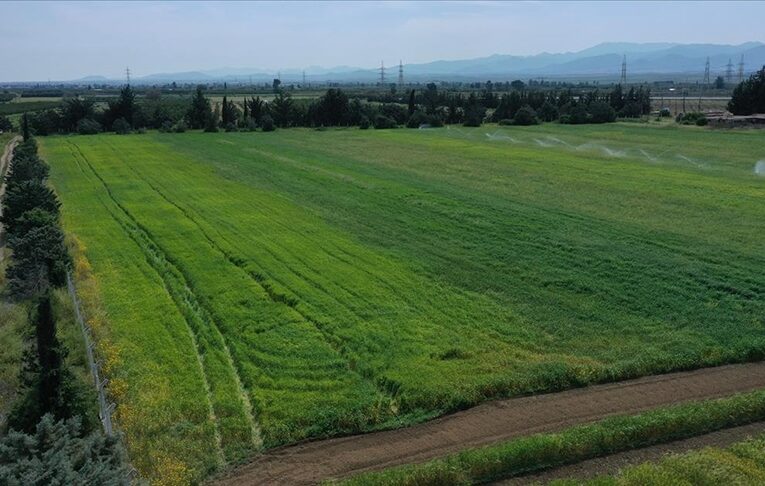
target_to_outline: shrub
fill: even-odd
[[[500,121],[499,119],[498,125],[503,126],[510,126],[514,124],[514,120],[512,119],[501,119]]]
[[[275,127],[273,118],[269,115],[264,115],[262,118],[261,123],[261,127],[263,132],[271,132],[275,130]]]
[[[474,105],[467,107],[464,115],[463,126],[470,127],[480,127],[482,123],[485,116],[486,111],[484,107],[478,104],[474,104]]]
[[[668,108],[662,108],[659,112],[659,116],[662,117],[670,117],[671,115],[670,109]]]
[[[77,133],[84,135],[96,134],[102,131],[102,128],[101,124],[94,120],[90,119],[81,119],[77,124]]]
[[[601,101],[594,101],[588,106],[589,118],[589,123],[608,123],[616,120],[616,112],[608,103]]]
[[[186,120],[180,119],[176,124],[172,126],[172,131],[175,133],[182,133],[186,131],[187,129],[187,125],[185,121]]]
[[[695,112],[691,112],[684,114],[679,114],[676,118],[676,122],[680,124],[687,125],[692,125],[703,126],[707,125],[708,121],[706,117],[703,113]]]
[[[374,129],[388,129],[397,127],[396,121],[389,117],[382,115],[377,115],[374,120]]]
[[[159,131],[163,133],[169,133],[173,131],[173,124],[171,121],[167,120],[163,122],[159,128]]]
[[[366,116],[362,116],[359,123],[359,128],[363,130],[367,130],[370,126],[370,122],[369,120]]]
[[[546,122],[550,122],[556,120],[559,116],[559,112],[558,107],[549,101],[545,101],[539,109],[538,114],[541,119]]]
[[[526,105],[518,110],[515,114],[514,119],[514,125],[526,126],[539,124],[536,117],[536,113],[530,106]]]
[[[5,116],[0,115],[0,132],[3,132],[12,131],[13,127],[13,126],[10,120]]]
[[[117,118],[112,125],[113,131],[117,134],[129,134],[131,131],[131,127],[129,123],[123,118]]]

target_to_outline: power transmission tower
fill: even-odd
[[[729,58],[728,64],[726,66],[726,81],[730,83],[732,81],[733,75],[733,64],[731,59]]]
[[[707,56],[706,60],[704,76],[704,83],[707,87],[710,83],[710,58],[708,57]]]
[[[740,60],[738,64],[738,79],[739,83],[743,81],[744,77],[744,56],[742,53]]]
[[[125,74],[126,72],[126,77],[127,85],[130,85],[130,71],[129,67],[126,67]]]
[[[384,85],[385,83],[385,70],[384,63],[385,62],[381,61],[381,67],[379,68],[380,76],[380,85]]]
[[[399,66],[398,83],[399,87],[403,86],[404,82],[403,67],[402,61],[400,60]]]
[[[620,84],[626,85],[626,76],[627,70],[626,53],[623,58],[623,60],[621,68],[621,73]]]
[[[306,85],[306,77],[305,70],[303,70],[302,75],[302,84],[304,88]]]

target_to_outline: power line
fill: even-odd
[[[733,64],[731,59],[729,57],[729,60],[726,66],[726,81],[730,83],[731,81],[732,83],[733,75]]]
[[[738,68],[738,79],[739,83],[743,81],[744,77],[744,56],[745,55],[741,54],[740,63],[739,61]]]
[[[621,68],[621,73],[620,84],[626,85],[627,64],[626,57],[626,53],[623,57],[623,60]]]
[[[706,60],[704,76],[704,83],[707,87],[710,83],[710,58],[708,57],[707,56]]]

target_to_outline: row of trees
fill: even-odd
[[[320,98],[312,100],[296,100],[287,92],[278,89],[275,98],[267,102],[259,97],[247,98],[237,103],[224,96],[221,103],[211,103],[200,85],[190,99],[176,98],[164,99],[158,94],[137,101],[131,86],[124,87],[117,98],[103,110],[96,110],[93,100],[78,98],[66,99],[60,109],[43,111],[30,117],[30,125],[37,134],[64,132],[95,133],[104,130],[126,133],[134,129],[146,127],[179,132],[189,128],[209,131],[259,128],[266,131],[295,126],[354,126],[383,128],[402,125],[416,127],[426,124],[432,126],[461,123],[472,126],[479,125],[484,121],[488,109],[494,111],[489,120],[494,122],[515,120],[519,109],[524,108],[519,119],[522,124],[559,120],[564,123],[599,123],[612,121],[617,117],[639,117],[650,112],[650,91],[642,87],[631,88],[626,93],[619,84],[609,91],[595,90],[576,95],[569,89],[558,92],[517,90],[498,96],[491,91],[467,94],[440,90],[431,82],[422,91],[411,90],[400,102],[381,102],[351,98],[339,88],[331,88]]]
[[[55,288],[65,286],[67,272],[71,264],[59,222],[59,202],[54,192],[46,185],[49,167],[38,155],[36,142],[30,135],[28,120],[25,115],[22,124],[25,140],[14,149],[11,168],[5,179],[6,192],[2,201],[2,224],[7,236],[7,245],[12,251],[12,260],[6,271],[7,290],[10,297],[27,306],[31,335],[24,353],[20,381],[22,388],[20,396],[8,416],[6,425],[11,431],[0,444],[0,483],[21,484],[37,478],[44,482],[77,483],[122,483],[125,477],[119,448],[116,440],[105,438],[98,433],[88,411],[86,390],[66,364],[67,348],[58,340],[52,294]]]

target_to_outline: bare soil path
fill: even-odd
[[[567,479],[585,480],[604,475],[612,475],[618,473],[621,469],[646,462],[654,462],[669,454],[682,453],[706,447],[718,447],[723,448],[751,437],[756,437],[765,433],[765,422],[758,422],[750,424],[721,430],[690,438],[614,454],[552,469],[535,474],[503,480],[491,484],[506,486],[546,483],[556,479]]]
[[[217,479],[217,484],[227,485],[282,484],[314,484],[326,479],[342,477],[401,464],[421,462],[467,448],[485,445],[521,436],[551,431],[616,415],[637,413],[654,408],[688,401],[721,397],[765,387],[765,363],[747,363],[668,374],[541,395],[493,401],[425,423],[406,428],[304,443],[271,450]]]

